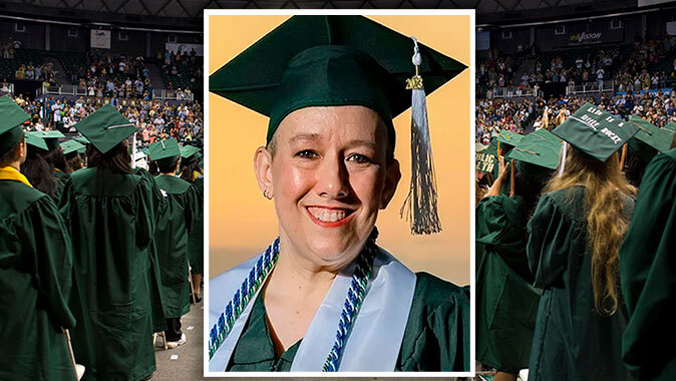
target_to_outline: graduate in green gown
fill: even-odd
[[[673,341],[676,336],[674,318],[676,311],[676,214],[676,134],[670,150],[657,156],[651,162],[647,168],[638,195],[635,211],[624,242],[620,250],[620,277],[623,295],[629,312],[629,322],[622,339],[622,359],[636,380],[676,380],[676,348],[670,345],[659,345]]]
[[[72,139],[64,142],[60,144],[67,162],[68,175],[74,171],[84,168],[83,156],[86,152],[86,146],[82,144],[76,140]]]
[[[200,290],[200,286],[202,281],[203,267],[203,258],[204,254],[203,239],[204,234],[203,223],[204,215],[203,211],[204,207],[204,180],[203,171],[200,167],[202,156],[197,147],[189,146],[181,146],[181,179],[185,180],[193,185],[191,189],[193,196],[197,203],[195,227],[189,232],[188,250],[194,290],[194,298],[196,302],[201,301]]]
[[[375,228],[379,209],[386,208],[393,196],[401,175],[394,153],[395,139],[392,118],[414,105],[412,112],[414,167],[410,199],[402,210],[411,214],[412,232],[429,235],[439,230],[427,122],[422,81],[428,94],[462,71],[466,66],[386,27],[360,16],[294,16],[210,76],[210,91],[270,117],[266,146],[256,149],[253,168],[263,197],[274,202],[279,225],[279,237],[261,254],[209,281],[210,371],[469,371],[469,291],[426,273],[414,273],[375,243],[379,232]]]
[[[51,198],[32,187],[26,177],[19,172],[20,163],[25,160],[27,151],[22,123],[30,117],[7,96],[0,99],[0,197],[0,275],[0,344],[0,380],[76,380],[75,371],[68,349],[67,339],[62,330],[75,327],[76,321],[68,305],[72,282],[73,266],[71,242],[63,220]]]
[[[530,234],[527,250],[530,267],[534,276],[534,286],[544,289],[538,312],[529,367],[529,380],[632,380],[621,361],[621,338],[627,323],[627,311],[620,292],[618,274],[618,252],[631,217],[635,189],[628,182],[620,168],[619,150],[636,132],[638,128],[590,104],[586,104],[551,132],[567,142],[563,149],[562,162],[557,174],[547,185],[528,226]]]
[[[48,151],[42,155],[45,160],[50,166],[56,178],[56,189],[53,197],[58,205],[65,184],[71,171],[59,142],[66,137],[60,131],[39,131],[34,133],[42,137],[47,145]]]
[[[180,318],[190,311],[190,292],[188,264],[188,235],[194,224],[195,208],[193,194],[190,190],[191,184],[176,176],[180,163],[180,150],[175,138],[154,143],[149,146],[149,153],[150,159],[158,168],[160,173],[156,178],[156,182],[165,198],[167,206],[165,211],[158,220],[154,238],[154,246],[158,255],[161,277],[164,311],[167,327],[165,334],[168,345],[172,348],[185,343],[185,336],[182,332]]]
[[[506,157],[513,160],[505,164],[505,157],[498,158],[499,176],[483,199],[478,203],[476,211],[476,251],[477,265],[476,280],[477,306],[476,321],[477,361],[497,370],[495,380],[515,380],[520,370],[528,367],[536,316],[541,292],[532,286],[533,276],[528,266],[526,247],[528,237],[526,225],[535,207],[542,189],[557,166],[561,140],[545,130],[539,130],[521,139]],[[510,175],[510,171],[515,171],[513,186],[507,195],[502,193],[503,185]]]
[[[65,218],[73,241],[76,279],[71,305],[79,323],[72,333],[73,346],[77,359],[88,367],[83,380],[140,380],[152,374],[155,370],[149,277],[150,259],[148,247],[154,237],[157,220],[163,201],[163,197],[153,178],[145,170],[133,170],[126,139],[136,132],[136,127],[109,105],[105,105],[78,123],[75,128],[91,141],[87,151],[87,168],[74,172],[66,183],[59,209]]]
[[[37,189],[51,197],[57,205],[59,201],[58,197],[62,191],[63,184],[56,178],[55,172],[43,157],[48,151],[47,144],[39,132],[26,132],[25,136],[27,147],[27,156],[25,161],[21,166],[21,171],[27,178],[34,188]]]

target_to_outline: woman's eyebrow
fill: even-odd
[[[299,134],[294,136],[289,139],[289,143],[296,143],[300,141],[305,141],[307,140],[316,141],[320,139],[320,135],[316,133],[302,133],[304,134]]]
[[[370,148],[374,150],[376,149],[376,145],[374,141],[361,139],[354,139],[345,143],[346,146],[349,147],[364,146]]]

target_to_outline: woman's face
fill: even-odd
[[[375,111],[362,106],[337,106],[333,107],[309,107],[292,112],[281,122],[272,142],[270,151],[261,147],[256,156],[256,168],[261,188],[273,196],[279,223],[282,246],[289,245],[290,250],[315,266],[337,270],[347,265],[356,257],[375,224],[379,209],[384,208],[392,197],[400,177],[398,162],[388,157],[387,128]]]

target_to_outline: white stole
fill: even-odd
[[[344,349],[338,371],[393,371],[395,367],[408,318],[415,288],[416,280],[415,274],[380,247],[379,253],[374,262],[367,292]],[[294,358],[291,371],[305,372],[310,371],[321,372],[325,361],[334,343],[340,315],[356,265],[353,263],[337,275],[311,323]],[[256,262],[259,255],[209,281],[209,327],[213,327],[226,305]],[[226,368],[259,293],[256,293],[249,302],[230,332],[209,363],[209,372],[223,372]]]

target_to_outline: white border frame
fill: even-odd
[[[245,10],[241,9],[225,10],[204,9],[204,64],[203,109],[205,165],[204,216],[205,221],[204,236],[204,274],[205,278],[203,321],[204,321],[203,377],[374,377],[400,377],[404,378],[419,377],[474,377],[476,372],[475,317],[476,313],[475,286],[475,151],[475,92],[476,88],[475,63],[476,14],[474,9],[468,10],[409,10],[352,9],[348,10],[322,9],[305,9]],[[374,15],[445,15],[470,16],[470,60],[468,67],[470,74],[470,166],[469,170],[470,184],[470,238],[470,372],[337,372],[333,373],[315,372],[208,372],[209,304],[209,168],[209,74],[209,17],[220,15],[359,15],[369,16]]]

